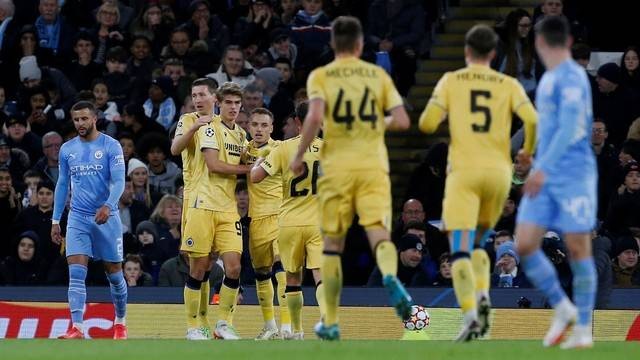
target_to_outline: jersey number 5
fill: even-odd
[[[333,111],[332,115],[336,123],[346,123],[348,131],[352,129],[352,124],[355,120],[355,117],[352,113],[352,102],[349,100],[343,100],[345,91],[340,87],[336,101],[333,107]],[[368,87],[366,87],[360,102],[358,113],[359,119],[364,122],[371,122],[372,129],[376,129],[377,115],[375,112],[376,102],[375,96],[371,95]],[[344,103],[345,111],[340,111]]]
[[[310,190],[306,188],[297,191],[296,186],[308,177],[309,173],[309,169],[307,163],[303,161],[304,169],[302,174],[296,178],[292,179],[291,183],[290,196],[295,197],[306,196]],[[317,160],[313,162],[312,168],[313,166],[311,182],[312,189],[311,190],[313,196],[317,193],[317,184],[320,162]]]
[[[485,120],[483,124],[472,124],[472,129],[474,132],[485,133],[490,131],[491,124],[492,120],[491,112],[489,107],[482,105],[478,105],[478,98],[491,99],[491,92],[484,90],[471,90],[471,106],[470,110],[472,114],[478,112],[484,114]]]

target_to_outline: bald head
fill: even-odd
[[[411,221],[416,221],[423,222],[425,219],[425,215],[422,203],[416,199],[409,199],[404,203],[403,207],[402,216],[402,220],[405,224]]]

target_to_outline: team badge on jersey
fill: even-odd
[[[186,241],[186,245],[190,247],[192,247],[194,244],[194,242],[192,238],[188,238]]]
[[[101,159],[103,156],[104,155],[102,151],[101,150],[97,150],[94,154],[94,157],[97,159]]]

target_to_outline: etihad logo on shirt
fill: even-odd
[[[94,176],[98,174],[98,172],[103,170],[104,166],[100,164],[90,164],[86,165],[79,165],[71,166],[70,169],[72,175],[79,176]]]

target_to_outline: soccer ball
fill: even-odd
[[[405,329],[412,331],[422,330],[429,326],[430,321],[430,317],[428,312],[427,312],[426,308],[420,305],[413,305],[411,311],[411,315],[409,319],[403,321]]]

